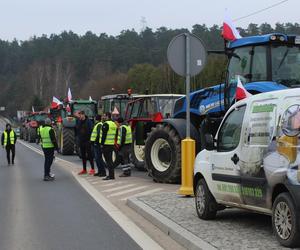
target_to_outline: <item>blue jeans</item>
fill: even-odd
[[[94,157],[97,165],[98,171],[98,173],[106,173],[105,169],[106,165],[104,161],[103,162],[102,154],[102,150],[100,145],[98,144],[93,144]]]

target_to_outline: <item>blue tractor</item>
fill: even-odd
[[[226,44],[224,53],[228,58],[228,63],[225,83],[196,91],[190,94],[191,120],[191,136],[196,142],[196,154],[205,147],[204,133],[215,134],[218,127],[226,111],[235,101],[235,95],[238,75],[246,90],[252,94],[256,94],[264,92],[273,91],[289,88],[300,87],[300,36],[280,34],[272,34],[257,36],[245,37]],[[145,142],[145,159],[146,167],[154,181],[166,183],[176,183],[180,182],[181,172],[181,140],[186,136],[185,132],[186,126],[186,100],[184,96],[177,101],[174,108],[174,116],[170,119],[166,119],[150,131]]]

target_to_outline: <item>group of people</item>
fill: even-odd
[[[107,113],[95,117],[95,124],[93,125],[91,120],[86,115],[84,111],[79,111],[77,117],[75,133],[82,160],[82,170],[78,173],[79,175],[88,174],[101,177],[104,177],[103,180],[110,180],[115,179],[115,175],[113,157],[113,152],[117,152],[118,156],[122,158],[122,166],[123,172],[119,177],[127,177],[131,175],[131,170],[129,157],[132,141],[132,134],[131,127],[120,117],[115,121],[112,120],[111,113]],[[45,158],[44,167],[44,180],[49,181],[54,180],[54,176],[51,172],[51,167],[54,157],[54,151],[59,150],[54,131],[51,125],[51,121],[48,117],[45,121],[45,125],[39,128],[39,136],[44,154]],[[89,161],[91,168],[89,172],[87,170],[87,161]],[[95,159],[98,172],[95,171],[94,160]],[[109,171],[107,175],[106,169]]]
[[[91,167],[89,174],[105,178],[102,180],[108,180],[115,179],[113,156],[113,152],[118,152],[118,153],[122,160],[123,165],[122,166],[123,172],[119,177],[126,177],[131,175],[131,172],[129,156],[132,142],[132,134],[131,127],[120,117],[115,121],[112,120],[111,113],[106,113],[102,116],[98,114],[95,118],[95,123],[93,128],[90,121],[82,110],[78,115],[78,120],[76,128],[76,135],[80,149],[82,160],[83,169],[79,173],[78,175],[87,174],[87,161],[89,161]],[[95,159],[98,170],[96,174],[94,167],[94,159]],[[106,173],[106,169],[108,170],[108,174]]]

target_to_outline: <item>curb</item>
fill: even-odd
[[[193,234],[166,217],[164,216],[136,198],[131,198],[127,200],[127,205],[145,218],[177,242],[184,247],[188,249],[195,250],[218,250],[214,246],[197,237]]]

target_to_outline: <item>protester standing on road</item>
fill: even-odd
[[[109,175],[102,180],[106,180],[115,179],[114,172],[114,166],[112,158],[112,154],[114,150],[117,131],[117,125],[111,119],[111,113],[107,112],[108,113],[105,113],[105,121],[102,127],[102,133],[101,140],[100,142],[103,147],[103,153],[106,163],[108,169]]]
[[[118,132],[118,138],[117,142],[118,148],[118,152],[120,156],[122,159],[122,167],[123,173],[119,176],[122,177],[127,177],[131,176],[131,170],[130,161],[129,157],[132,145],[132,131],[130,125],[127,124],[129,123],[124,122],[124,120],[121,116],[117,121],[119,125]]]
[[[100,144],[102,127],[103,123],[101,121],[101,115],[96,115],[95,120],[95,124],[93,128],[90,140],[93,148],[94,157],[97,165],[98,171],[98,172],[93,175],[96,176],[102,177],[106,176],[105,163],[103,160],[102,155],[102,150]]]
[[[91,168],[89,172],[90,176],[95,174],[93,157],[90,140],[92,131],[92,123],[85,114],[85,112],[81,110],[78,114],[78,119],[76,127],[76,133],[81,154],[82,160],[83,170],[78,173],[79,175],[86,174],[87,174],[87,169],[86,167],[87,163],[87,159],[90,163]]]
[[[15,131],[12,129],[10,124],[8,122],[6,125],[6,128],[2,134],[1,141],[2,146],[6,149],[8,166],[9,164],[10,166],[10,150],[12,153],[12,164],[14,164],[15,152],[15,146],[17,138]]]
[[[42,149],[44,153],[45,160],[44,165],[44,181],[50,181],[54,180],[54,176],[51,172],[51,166],[53,162],[54,156],[54,150],[58,151],[58,147],[56,139],[55,133],[51,125],[51,121],[48,117],[45,120],[45,125],[43,125],[40,129],[40,137],[42,145]]]

